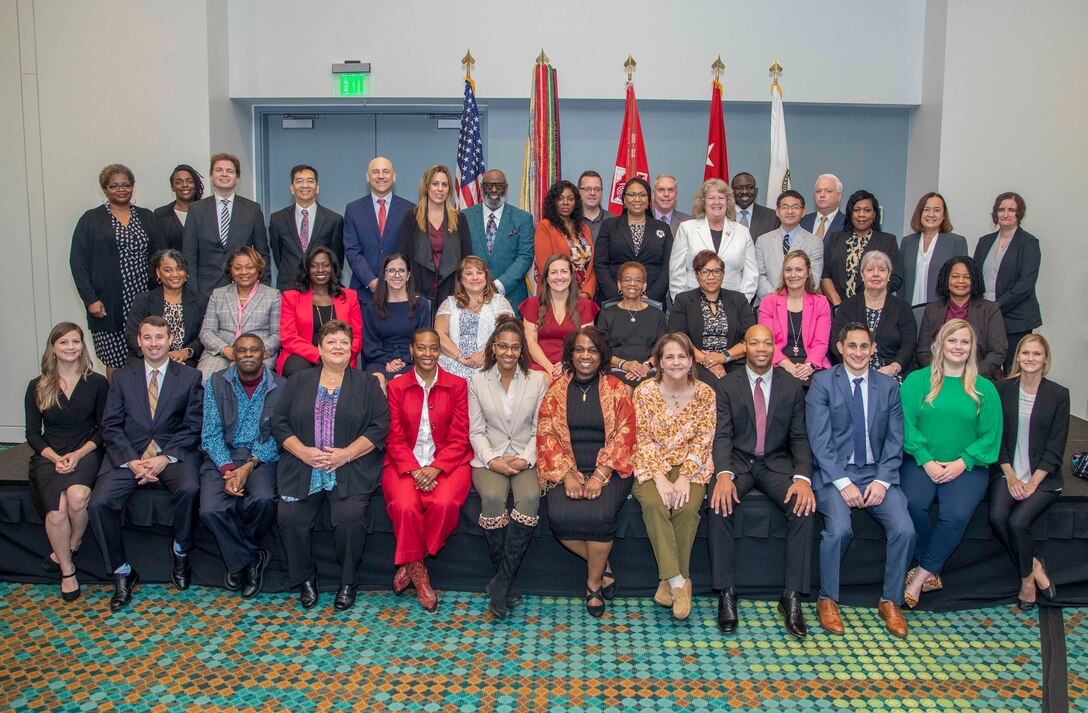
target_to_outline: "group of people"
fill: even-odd
[[[738,624],[732,525],[743,495],[755,486],[780,508],[788,521],[781,614],[790,634],[806,636],[802,599],[810,591],[814,512],[823,514],[818,611],[822,628],[841,634],[838,574],[856,508],[875,517],[887,533],[888,555],[878,612],[892,633],[907,635],[901,607],[944,585],[939,575],[989,486],[991,524],[1019,567],[1021,608],[1055,592],[1041,560],[1033,555],[1030,525],[1058,497],[1069,410],[1069,391],[1045,378],[1052,362],[1033,289],[1039,266],[1039,242],[1019,227],[1025,207],[1017,193],[999,196],[992,213],[998,231],[981,239],[973,259],[952,229],[944,199],[934,192],[921,198],[903,243],[880,229],[876,196],[857,190],[839,212],[842,184],[830,174],[817,179],[813,214],[796,190],[778,195],[775,212],[755,204],[758,190],[750,173],[706,181],[696,193],[692,217],[677,212],[675,178],[632,179],[623,187],[624,214],[604,218],[599,174],[551,186],[539,221],[505,202],[508,187],[502,171],[485,172],[481,205],[454,210],[452,175],[440,165],[424,172],[416,205],[392,194],[396,175],[389,160],[376,157],[366,169],[371,194],[349,204],[343,218],[317,203],[317,170],[305,165],[291,170],[294,205],[273,214],[266,233],[259,206],[233,193],[241,169],[235,157],[217,153],[210,165],[214,195],[201,200],[201,178],[187,165],[170,176],[177,200],[154,214],[132,205],[133,175],[115,163],[99,177],[108,203],[83,215],[73,237],[71,262],[95,348],[110,380],[93,372],[82,329],[69,321],[55,326],[25,401],[33,489],[53,550],[42,566],[59,573],[65,601],[80,596],[71,557],[91,526],[116,585],[111,608],[126,606],[139,579],[124,553],[119,511],[137,486],[161,480],[173,502],[172,582],[185,589],[196,516],[216,535],[226,566],[226,587],[256,597],[269,559],[259,543],[276,526],[287,557],[290,583],[307,609],[319,599],[309,531],[328,500],[341,574],[334,606],[343,611],[355,602],[369,500],[380,485],[397,540],[392,589],[413,589],[424,609],[438,606],[425,561],[439,554],[472,487],[481,497],[480,520],[495,573],[487,588],[489,610],[500,619],[521,601],[515,579],[543,507],[555,538],[586,563],[586,610],[600,617],[619,588],[609,558],[621,506],[632,493],[640,504],[660,574],[654,601],[684,620],[691,611],[690,559],[699,520],[705,513],[719,628],[732,633]],[[350,288],[340,282],[344,262],[351,268]],[[270,286],[269,246],[279,287]]]

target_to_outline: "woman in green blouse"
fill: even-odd
[[[910,374],[903,383],[901,393],[904,416],[904,457],[900,472],[901,486],[908,499],[908,508],[917,533],[915,556],[919,564],[907,573],[904,601],[914,609],[922,592],[942,589],[940,573],[946,561],[958,545],[988,485],[988,466],[997,460],[1002,430],[1002,409],[996,389],[991,382],[979,376],[975,358],[976,340],[973,328],[964,320],[954,319],[942,325],[932,344],[932,364]],[[939,517],[935,526],[931,524],[929,510],[935,499],[940,502]]]

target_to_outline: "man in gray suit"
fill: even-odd
[[[742,172],[733,176],[731,187],[734,193],[736,212],[736,221],[748,228],[753,240],[779,226],[779,221],[774,211],[756,203],[758,195],[758,189],[755,179],[750,173]],[[777,199],[777,195],[770,198]]]
[[[592,239],[595,242],[602,223],[606,219],[613,216],[602,207],[603,187],[603,182],[599,172],[588,170],[582,173],[578,180],[578,188],[582,202],[584,223],[589,227]]]
[[[183,249],[196,290],[207,298],[215,288],[229,284],[223,269],[228,255],[238,247],[253,246],[267,263],[270,259],[269,248],[263,213],[258,203],[234,194],[241,175],[239,158],[231,154],[220,153],[212,156],[210,174],[214,194],[190,205],[182,239]],[[271,285],[270,270],[266,272],[261,282]]]
[[[778,197],[776,214],[781,223],[779,227],[758,237],[756,241],[755,254],[758,271],[757,297],[761,299],[768,294],[772,293],[779,284],[785,255],[794,250],[804,251],[810,259],[813,279],[818,283],[823,269],[823,242],[799,226],[804,211],[805,203],[803,196],[797,191],[789,190],[784,192]]]
[[[669,225],[674,237],[680,223],[689,220],[693,217],[674,208],[678,195],[678,183],[673,175],[661,174],[653,182],[653,211],[654,217]]]

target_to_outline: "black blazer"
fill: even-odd
[[[144,360],[137,360],[114,372],[113,381],[108,393],[102,424],[105,455],[99,474],[105,473],[133,460],[138,460],[153,437],[163,454],[181,461],[200,457],[199,444],[202,426],[203,391],[201,375],[196,369],[167,360],[166,374],[161,383],[155,416],[150,415]]]
[[[89,331],[122,332],[125,326],[125,311],[123,305],[122,280],[118,248],[108,207],[104,204],[83,213],[75,228],[70,249],[70,268],[78,293],[86,308],[98,301],[103,302],[107,315],[100,319],[86,313]],[[150,210],[132,206],[132,213],[149,238],[145,266],[155,252],[165,247],[165,241],[159,221]],[[151,274],[148,268],[147,289],[154,287]]]
[[[976,351],[979,374],[991,380],[996,380],[1000,375],[1004,364],[1008,346],[1003,319],[996,303],[978,296],[971,299],[968,311],[967,321],[975,330],[978,340]],[[936,333],[945,322],[948,305],[947,299],[940,299],[926,305],[919,330],[915,356],[920,367],[928,366],[932,362],[931,345]]]
[[[623,215],[607,219],[602,223],[595,241],[593,259],[598,288],[603,300],[618,299],[620,295],[617,286],[619,268],[624,262],[637,261],[645,266],[647,273],[646,296],[663,304],[669,288],[669,265],[674,236],[669,225],[655,218],[648,212],[646,216],[645,235],[641,250],[636,257],[628,221]]]
[[[136,296],[129,311],[125,327],[125,337],[132,357],[141,358],[142,354],[137,342],[138,329],[142,320],[150,315],[163,316],[165,302],[163,286],[159,286],[149,291],[141,293]],[[185,362],[191,366],[195,366],[204,348],[199,336],[208,302],[186,284],[182,297],[182,308],[185,337],[184,347],[193,349],[193,357]]]
[[[801,475],[811,479],[813,462],[805,421],[805,391],[800,381],[781,369],[774,369],[767,406],[767,423],[765,433],[764,463],[770,469],[790,476]],[[717,422],[713,446],[714,472],[730,471],[736,474],[749,473],[755,458],[756,432],[754,402],[746,368],[730,374],[717,382]]]
[[[1004,319],[1006,332],[1013,333],[1030,331],[1042,325],[1041,312],[1035,289],[1041,263],[1041,253],[1038,239],[1019,227],[1011,240],[999,267],[995,292],[996,300]],[[983,236],[979,239],[974,252],[974,259],[982,271],[984,262],[999,234],[995,232]]]
[[[270,260],[267,234],[262,209],[258,203],[235,194],[231,215],[228,239],[226,246],[220,243],[218,197],[215,193],[190,204],[183,235],[183,251],[187,260],[190,283],[207,299],[214,289],[227,285],[229,281],[222,271],[228,255],[237,248],[245,246],[254,247],[267,264]],[[271,268],[268,264],[260,281],[271,286]]]
[[[762,235],[775,229],[780,227],[781,223],[777,216],[776,211],[756,203],[753,203],[748,210],[752,213],[749,227],[748,227],[753,243]],[[739,217],[739,206],[736,213]]]
[[[1045,378],[1039,386],[1029,422],[1029,464],[1033,474],[1038,469],[1046,471],[1047,475],[1038,488],[1044,491],[1054,491],[1062,488],[1061,467],[1066,447],[1070,417],[1070,395],[1067,388]],[[1007,464],[1012,465],[1018,434],[1019,410],[1019,378],[1000,380],[995,384],[1001,401],[1003,416],[1003,431],[999,450],[998,465]]]
[[[703,350],[703,336],[704,324],[701,305],[701,290],[697,288],[682,293],[676,297],[669,314],[668,325],[668,332],[682,332],[690,338],[697,349]],[[727,341],[730,347],[743,340],[745,332],[757,322],[753,309],[744,295],[737,291],[721,288],[720,296],[728,321]]]
[[[847,257],[847,241],[852,235],[844,230],[830,234],[827,242],[829,247],[824,256],[824,267],[822,277],[832,281],[841,298],[845,300],[846,296],[845,292],[848,276],[846,267]],[[871,236],[863,253],[874,251],[881,251],[889,257],[893,271],[888,288],[889,293],[897,292],[902,284],[902,276],[898,271],[901,263],[896,235],[885,232],[874,231]],[[859,262],[858,278],[860,286],[860,260]]]
[[[159,221],[164,235],[165,243],[165,247],[182,251],[183,248],[182,237],[184,227],[174,211],[175,202],[173,201],[168,204],[160,207],[154,210],[154,214]]]
[[[905,377],[913,363],[918,335],[918,330],[912,309],[908,302],[892,295],[886,294],[884,306],[874,336],[878,354],[885,364],[898,363],[902,369],[901,374]],[[837,346],[839,334],[843,327],[852,322],[866,324],[866,316],[865,295],[862,291],[851,298],[843,300],[833,318],[830,337],[830,350],[838,364],[842,362],[842,356]]]
[[[341,448],[348,446],[361,436],[365,436],[376,446],[373,450],[336,470],[337,484],[335,490],[338,497],[373,493],[380,482],[385,444],[390,422],[388,402],[375,377],[350,367],[345,373],[337,404],[334,428],[334,447]],[[283,386],[271,418],[272,433],[281,447],[290,436],[296,436],[304,445],[312,447],[315,443],[314,424],[314,409],[322,368],[315,368],[296,373]],[[312,468],[283,448],[277,469],[279,494],[302,499],[308,497]]]
[[[457,268],[462,259],[472,254],[471,237],[467,221],[462,213],[458,213],[456,230],[449,232],[444,219],[444,246],[437,276],[437,290],[432,290],[436,275],[429,233],[418,229],[414,211],[406,214],[399,233],[397,251],[407,256],[417,290],[421,294],[434,300],[434,313],[446,298],[454,293]]]
[[[270,247],[277,269],[276,286],[281,292],[287,290],[304,258],[295,217],[295,203],[288,207],[275,212],[270,217],[268,236]],[[320,245],[330,248],[335,255],[341,269],[344,269],[343,217],[339,214],[315,202],[316,211],[311,212],[309,248]]]

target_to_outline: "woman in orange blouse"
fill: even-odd
[[[694,372],[695,356],[692,342],[684,333],[669,333],[660,338],[653,349],[653,359],[659,366],[654,378],[639,385],[634,392],[638,445],[635,455],[634,497],[640,502],[647,531],[659,568],[659,586],[653,600],[661,606],[671,607],[675,619],[686,620],[690,614],[692,598],[689,563],[706,487],[712,475],[712,451],[716,414],[716,398],[713,388],[696,379]]]
[[[562,361],[565,374],[551,385],[541,405],[538,418],[537,463],[538,475],[542,488],[550,489],[546,498],[547,517],[554,534],[563,545],[587,562],[586,608],[593,617],[604,615],[606,599],[612,599],[619,589],[607,563],[615,535],[617,516],[630,491],[635,445],[635,413],[627,388],[609,373],[610,351],[605,333],[594,325],[583,325],[565,337]]]
[[[583,296],[590,300],[594,300],[597,287],[596,277],[593,265],[593,242],[590,230],[583,220],[581,199],[578,191],[571,182],[563,180],[555,183],[546,194],[543,204],[543,218],[536,226],[534,240],[536,284],[540,285],[546,274],[544,267],[548,258],[555,254],[569,255],[574,266],[575,280]]]

